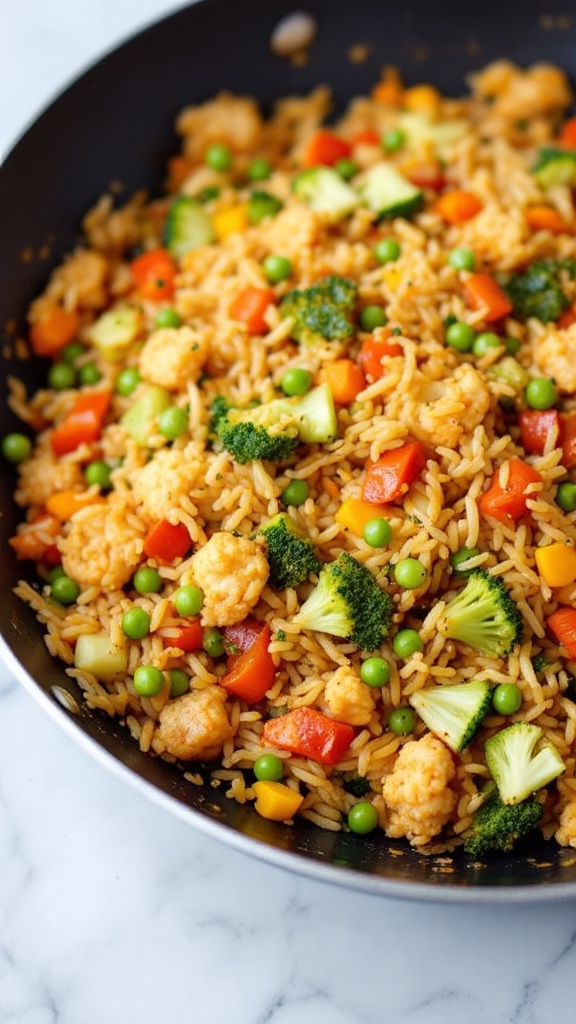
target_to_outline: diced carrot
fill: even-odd
[[[364,340],[358,354],[358,365],[368,381],[372,383],[381,378],[384,372],[384,367],[382,361],[386,356],[399,356],[403,354],[403,348],[399,343],[391,340],[391,329],[387,327],[375,329],[372,335]]]
[[[323,764],[334,765],[342,759],[355,735],[354,729],[349,725],[330,718],[318,710],[308,707],[298,707],[279,717],[267,720],[264,725],[262,733],[262,741],[264,745],[271,745],[311,759]]]
[[[482,210],[482,204],[476,196],[468,191],[457,189],[453,189],[442,194],[435,202],[433,208],[446,223],[453,225],[462,224],[476,216]]]
[[[576,148],[576,117],[572,117],[564,122],[561,128],[557,138],[558,143],[569,148]]]
[[[268,332],[269,328],[264,318],[267,308],[276,301],[274,293],[271,289],[248,286],[240,291],[231,304],[229,312],[231,318],[245,324],[250,334],[263,334]]]
[[[482,513],[506,524],[514,522],[527,513],[527,502],[530,498],[535,496],[533,490],[528,490],[532,484],[542,482],[542,477],[535,469],[519,459],[515,458],[508,461],[508,480],[503,488],[500,482],[500,471],[495,472],[489,488],[482,495],[479,501],[479,508]]]
[[[520,412],[519,418],[522,446],[528,454],[535,454],[542,455],[550,438],[554,448],[560,444],[560,435],[561,431],[560,416],[556,409],[540,410],[525,409]]]
[[[426,460],[423,446],[418,441],[410,441],[397,448],[384,452],[376,462],[369,464],[362,490],[362,499],[366,502],[377,504],[386,504],[395,501],[404,495],[425,466]]]
[[[576,549],[560,542],[554,543],[540,547],[535,550],[535,560],[540,576],[551,587],[559,587],[571,585],[576,579]]]
[[[295,815],[302,803],[304,798],[299,792],[278,781],[266,780],[259,780],[252,785],[256,798],[254,806],[257,813],[268,820],[279,821],[285,821],[291,819]]]
[[[567,414],[561,415],[560,420],[561,441],[563,452],[561,462],[566,469],[573,468],[576,464],[576,413]]]
[[[271,636],[270,627],[266,624],[260,624],[260,629],[252,642],[238,655],[234,655],[229,662],[229,670],[220,680],[221,685],[230,693],[244,700],[248,703],[256,703],[262,700],[271,686],[276,672],[276,668],[273,658],[268,649]]]
[[[41,357],[55,356],[72,340],[76,337],[80,326],[80,317],[76,312],[66,310],[57,304],[48,309],[40,319],[31,326],[29,336],[34,354]]]
[[[473,309],[483,312],[483,318],[488,322],[494,322],[509,314],[512,309],[512,304],[496,281],[489,273],[477,272],[469,275],[463,284],[466,300]]]
[[[143,549],[146,557],[171,564],[179,557],[183,557],[188,552],[191,543],[189,533],[185,525],[181,523],[173,524],[164,519],[156,523],[145,536]]]
[[[365,145],[375,146],[380,144],[380,136],[374,129],[368,128],[355,134],[352,139],[351,142],[353,148]]]
[[[539,231],[546,230],[553,234],[558,234],[570,232],[571,230],[569,226],[560,214],[553,206],[543,205],[534,205],[527,208],[525,214],[526,220],[528,225],[532,231]]]
[[[374,101],[381,104],[396,107],[401,105],[404,93],[403,85],[397,68],[392,66],[388,66],[383,69],[382,79],[372,89],[371,96]]]
[[[438,159],[431,159],[429,160],[412,161],[403,165],[402,172],[408,180],[418,188],[427,189],[434,191],[440,191],[446,184],[446,177],[442,165]]]
[[[332,166],[339,160],[348,157],[351,151],[350,143],[326,129],[320,129],[308,141],[301,155],[301,163],[303,167],[308,168],[319,165]]]
[[[134,282],[140,294],[144,298],[154,302],[170,299],[173,295],[177,270],[176,265],[170,254],[166,249],[160,247],[145,252],[132,261],[130,268]]]
[[[19,559],[46,563],[52,565],[59,564],[60,558],[55,545],[55,540],[60,534],[62,525],[60,520],[54,515],[44,511],[22,527],[16,535],[9,539],[9,543]]]
[[[99,503],[105,503],[105,498],[97,493],[91,493],[87,491],[79,491],[72,489],[67,489],[52,494],[46,501],[46,509],[62,521],[68,520],[76,512],[83,508]]]
[[[61,424],[53,429],[50,438],[51,447],[56,455],[65,455],[75,450],[83,443],[91,443],[99,439],[105,417],[111,401],[111,392],[103,390],[81,393]]]
[[[319,375],[320,383],[328,383],[335,403],[343,405],[348,405],[355,401],[357,396],[366,386],[366,380],[362,371],[354,361],[349,359],[338,359],[324,364]]]
[[[177,636],[172,636],[162,635],[163,645],[177,648],[185,652],[191,652],[201,650],[203,645],[204,631],[199,618],[192,618],[184,624],[174,627],[177,631]]]
[[[378,507],[373,503],[365,501],[360,498],[348,497],[341,505],[334,517],[336,522],[348,529],[356,536],[363,537],[364,529],[367,522],[377,517],[379,513]]]
[[[551,615],[546,620],[546,624],[553,634],[558,643],[562,645],[571,659],[576,659],[576,608],[565,606],[561,606]]]

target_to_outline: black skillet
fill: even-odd
[[[494,58],[508,57],[522,64],[551,59],[571,73],[576,52],[576,20],[569,2],[510,0],[505,4],[487,0],[405,0],[313,0],[298,5],[283,0],[201,0],[140,33],[106,57],[68,88],[32,125],[0,168],[0,324],[2,328],[0,422],[1,434],[19,425],[6,408],[6,375],[14,372],[34,387],[35,366],[16,362],[10,355],[13,339],[23,327],[26,305],[42,287],[49,270],[74,245],[82,215],[112,183],[121,183],[123,197],[142,187],[159,191],[166,159],[176,148],[173,117],[184,104],[204,100],[222,89],[258,96],[264,107],[280,95],[305,92],[321,82],[331,85],[337,109],[351,96],[369,91],[384,64],[398,65],[408,83],[430,81],[453,96],[465,92],[465,75]],[[19,518],[11,500],[14,474],[3,464],[0,494],[1,650],[9,666],[38,701],[83,746],[148,797],[203,830],[249,854],[322,880],[377,894],[429,900],[515,902],[563,899],[576,896],[576,854],[541,842],[477,864],[460,855],[428,858],[381,836],[364,837],[321,831],[303,822],[290,829],[265,820],[208,787],[197,789],[184,781],[176,769],[141,755],[122,727],[81,706],[79,695],[59,664],[48,656],[33,614],[11,594],[21,571],[6,543]],[[268,39],[279,20],[297,8],[312,13],[319,27],[306,63],[299,65],[271,54]],[[351,60],[351,48],[357,44],[367,47],[364,62]]]

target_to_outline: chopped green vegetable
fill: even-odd
[[[170,253],[177,259],[182,258],[186,253],[211,243],[214,239],[214,234],[212,222],[201,203],[189,196],[179,195],[172,202],[167,215],[164,232],[164,242]]]
[[[120,422],[135,441],[143,447],[147,446],[152,430],[154,422],[164,410],[171,406],[171,398],[169,392],[164,388],[158,385],[148,385],[141,395],[121,418]]]
[[[320,565],[313,543],[295,524],[287,513],[280,512],[260,529],[259,533],[265,538],[267,547],[267,557],[270,568],[270,584],[279,589],[297,586],[306,580],[311,573],[318,573]]]
[[[576,185],[576,152],[551,146],[547,146],[540,149],[537,159],[531,169],[532,174],[539,185],[545,189],[559,184],[572,186]]]
[[[140,335],[142,327],[142,315],[138,308],[125,304],[120,304],[101,314],[87,330],[87,340],[97,348],[105,359],[112,361],[118,361],[124,358],[128,349]]]
[[[249,223],[255,225],[259,224],[268,217],[274,216],[281,210],[283,205],[281,200],[267,191],[259,189],[256,189],[251,192],[248,203],[248,217]]]
[[[414,185],[398,171],[393,164],[386,162],[381,162],[370,167],[365,175],[359,190],[363,202],[380,218],[409,217],[416,213],[423,204],[424,196],[423,191]]]
[[[515,316],[521,319],[535,317],[544,323],[554,321],[569,307],[570,301],[563,289],[560,276],[564,273],[571,277],[576,276],[576,261],[571,259],[561,260],[548,259],[533,262],[521,273],[511,276],[505,284],[505,290],[512,304]]]
[[[557,750],[544,736],[543,730],[539,726],[525,722],[517,722],[503,729],[488,739],[485,745],[485,756],[487,765],[498,788],[499,795],[504,804],[513,805],[518,804],[551,782],[564,772],[565,766]]]
[[[463,642],[474,648],[494,657],[502,657],[509,653],[522,638],[522,617],[499,577],[492,576],[485,570],[476,568],[471,572],[466,587],[446,605],[439,627],[446,637]]]
[[[357,192],[344,181],[340,173],[333,168],[322,166],[317,166],[302,171],[295,177],[292,187],[296,196],[304,201],[314,211],[326,214],[333,223],[340,221],[349,215],[359,204],[360,200]]]
[[[469,744],[476,734],[491,704],[492,688],[489,682],[473,680],[474,681],[450,685],[445,684],[426,687],[417,691],[410,696],[409,702],[428,728],[456,753],[460,752]]]
[[[465,119],[456,118],[437,121],[433,120],[425,114],[420,112],[406,111],[399,114],[397,124],[404,137],[405,143],[412,149],[428,148],[430,143],[441,156],[445,149],[464,136],[468,130],[468,125]]]
[[[504,804],[495,792],[481,806],[475,815],[470,829],[465,837],[464,848],[465,852],[474,856],[482,856],[491,852],[510,851],[520,839],[535,829],[541,820],[543,809],[536,799],[528,799],[513,805]]]
[[[354,315],[358,297],[358,289],[354,282],[336,275],[332,275],[318,281],[315,285],[305,289],[296,289],[287,293],[281,300],[279,307],[280,314],[283,319],[292,318],[294,322],[291,333],[292,338],[305,345],[313,345],[323,339],[330,341],[346,341],[355,334]]]

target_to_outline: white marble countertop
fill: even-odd
[[[5,668],[0,670],[0,1024],[151,1024],[156,1021],[253,1024],[547,1024],[569,1014],[576,991],[575,971],[576,905],[572,903],[520,907],[423,904],[374,897],[324,885],[253,860],[176,821],[98,765],[48,718]],[[5,152],[29,121],[79,70],[132,31],[176,6],[163,0],[0,0],[0,153]]]

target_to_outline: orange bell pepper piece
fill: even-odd
[[[340,761],[348,749],[355,735],[354,727],[330,718],[321,712],[308,707],[298,707],[279,717],[267,720],[264,725],[262,735],[262,744],[288,750],[303,757],[308,757],[322,764],[334,765]]]
[[[130,268],[135,285],[143,298],[156,302],[170,299],[173,295],[177,270],[176,264],[167,250],[159,247],[145,252],[132,261]]]
[[[489,273],[477,272],[469,275],[463,286],[466,299],[469,305],[474,309],[483,311],[483,318],[488,322],[494,322],[509,314],[512,310],[512,304],[504,292],[493,277]]]
[[[391,340],[391,328],[385,327],[376,329],[371,336],[364,340],[358,354],[358,363],[361,370],[371,384],[382,377],[384,372],[382,361],[385,356],[399,356],[403,354],[403,348],[399,343]]]
[[[338,359],[324,365],[319,376],[322,383],[328,383],[334,400],[337,404],[348,405],[355,401],[357,396],[366,386],[366,380],[362,371],[356,363],[349,359]]]
[[[29,336],[34,354],[41,357],[55,356],[77,335],[80,325],[80,317],[76,312],[66,310],[58,305],[54,305],[36,322],[30,328]]]
[[[248,286],[237,294],[230,307],[229,313],[231,318],[245,324],[250,334],[263,334],[268,332],[269,328],[264,318],[268,306],[274,303],[275,297],[274,293],[271,289]]]
[[[558,643],[564,647],[568,655],[572,659],[576,659],[576,609],[568,606],[561,606],[550,616],[546,619],[546,624],[551,631]]]
[[[403,496],[425,466],[426,460],[423,446],[418,441],[410,441],[397,448],[384,452],[376,462],[369,464],[362,490],[362,499],[366,502],[377,504],[386,504],[394,501]]]
[[[61,424],[53,429],[50,439],[51,447],[56,455],[63,455],[73,451],[83,443],[91,443],[97,440],[100,436],[104,420],[110,404],[111,396],[110,391],[99,391],[81,393]]]
[[[482,210],[482,204],[476,196],[464,190],[454,189],[440,196],[434,204],[433,208],[442,218],[446,223],[454,225],[462,224],[476,216]]]
[[[553,234],[558,234],[570,232],[570,228],[560,214],[555,208],[548,205],[535,205],[527,208],[525,213],[526,221],[531,230],[536,231],[546,230]]]
[[[252,621],[251,628],[245,629],[244,634],[231,632],[229,626],[225,631],[225,641],[230,642],[234,635],[242,653],[232,655],[228,662],[229,669],[220,682],[226,691],[250,703],[256,703],[262,700],[272,685],[276,671],[276,666],[268,649],[272,632],[268,625]]]
[[[72,489],[67,489],[52,494],[46,501],[46,509],[60,520],[65,521],[81,509],[97,503],[105,503],[105,498],[99,494],[88,493],[87,491],[79,491]]]
[[[30,560],[38,562],[43,562],[48,565],[58,565],[61,560],[60,554],[54,542],[61,532],[62,522],[54,515],[44,511],[22,527],[16,535],[9,539],[9,543],[19,560]]]
[[[496,472],[488,489],[484,492],[479,501],[479,508],[482,513],[495,519],[504,524],[509,524],[519,519],[528,512],[527,501],[533,496],[533,492],[528,490],[531,484],[542,482],[542,476],[534,469],[519,459],[514,458],[508,462],[508,480],[504,488],[500,483],[500,473]]]

